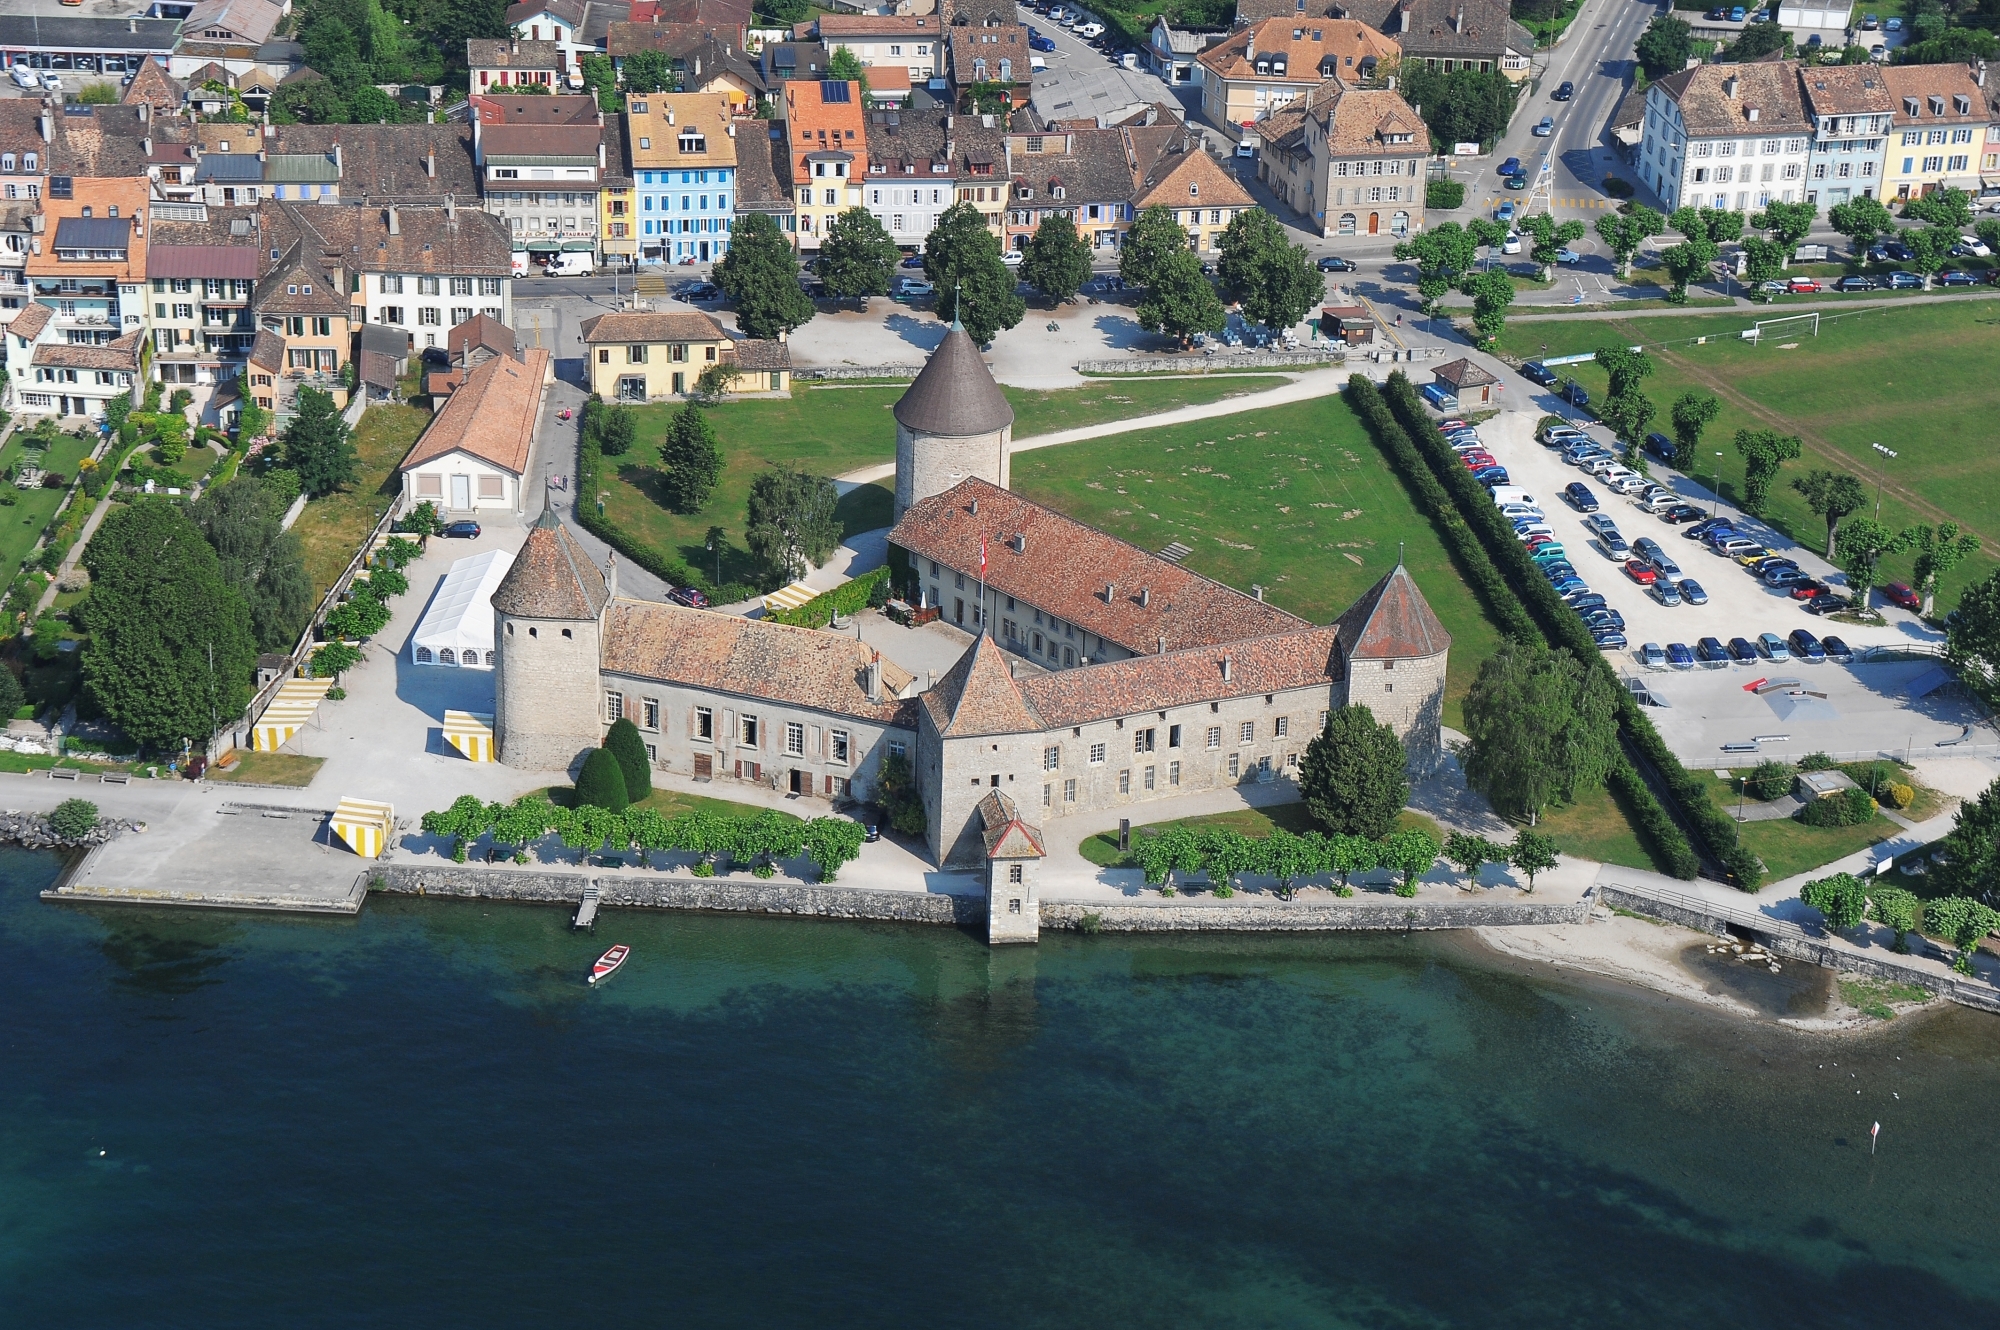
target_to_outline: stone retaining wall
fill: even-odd
[[[1226,904],[1134,905],[1042,901],[1041,924],[1044,929],[1082,930],[1085,916],[1094,916],[1096,932],[1245,931],[1326,931],[1349,930],[1404,931],[1528,925],[1575,924],[1587,920],[1588,902],[1538,904],[1530,902],[1455,903],[1397,901],[1390,903],[1340,901]]]
[[[1082,360],[1075,367],[1079,373],[1111,375],[1164,373],[1193,374],[1262,369],[1310,368],[1345,362],[1346,351],[1338,346],[1316,351],[1266,352],[1244,355],[1175,355],[1120,359]]]
[[[893,379],[914,380],[924,367],[917,365],[841,366],[794,367],[793,380],[820,381],[833,381],[857,379]]]

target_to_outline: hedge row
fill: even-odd
[[[602,454],[595,441],[579,439],[576,493],[586,500],[575,505],[578,523],[635,564],[673,586],[694,587],[718,604],[727,604],[749,599],[761,593],[758,587],[732,583],[719,586],[683,560],[658,550],[632,535],[598,510],[594,500],[601,484]]]
[[[883,566],[853,579],[792,610],[766,616],[772,621],[799,627],[818,628],[828,626],[834,614],[851,615],[875,604],[877,587],[884,587],[882,599],[887,600],[886,585],[890,575],[889,567]]]
[[[1391,375],[1384,393],[1392,413],[1416,444],[1473,529],[1480,535],[1501,573],[1550,640],[1569,649],[1578,657],[1605,671],[1616,688],[1622,735],[1641,765],[1651,767],[1671,794],[1687,827],[1691,828],[1710,858],[1724,866],[1737,886],[1754,891],[1765,870],[1760,860],[1738,841],[1736,824],[1709,798],[1707,788],[1681,765],[1603,657],[1587,629],[1534,564],[1483,486],[1472,478],[1427,415],[1414,385],[1399,371]]]

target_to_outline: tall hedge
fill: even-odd
[[[629,718],[622,717],[611,725],[603,745],[612,755],[620,767],[628,802],[640,802],[650,794],[650,762],[643,739],[637,727]]]
[[[622,814],[630,804],[622,769],[614,755],[607,748],[597,748],[589,753],[578,775],[574,789],[575,802],[578,807],[595,807]]]
[[[1682,824],[1691,830],[1709,857],[1723,866],[1738,887],[1754,891],[1765,871],[1756,855],[1738,842],[1736,824],[1710,799],[1705,785],[1686,770],[1621,683],[1582,622],[1538,570],[1485,488],[1464,468],[1427,414],[1415,387],[1403,373],[1392,373],[1382,397],[1469,525],[1477,533],[1500,574],[1551,643],[1569,647],[1580,659],[1594,662],[1617,683],[1621,735],[1642,775],[1649,769],[1672,796]],[[1668,859],[1680,863],[1680,856],[1669,853]]]

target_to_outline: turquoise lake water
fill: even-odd
[[[1862,1039],[1806,1036],[1604,986],[1577,987],[1488,958],[1450,937],[1072,938],[998,952],[950,930],[613,911],[594,937],[570,935],[561,910],[379,897],[354,921],[48,906],[33,895],[57,872],[50,856],[0,850],[0,1325],[157,1326],[1287,1326],[1318,1327],[1987,1326],[2000,1324],[2000,1234],[1988,1165],[2000,1106],[2000,1021],[1953,1009],[1904,1018]],[[600,991],[583,986],[590,959],[615,940],[634,945],[633,960]]]

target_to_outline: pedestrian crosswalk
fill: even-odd
[[[1552,208],[1568,207],[1581,210],[1615,208],[1619,205],[1617,200],[1600,197],[1574,197],[1549,199]],[[1493,196],[1487,200],[1485,205],[1488,210],[1496,208],[1503,202],[1513,200],[1518,206],[1526,203],[1526,199],[1523,195]]]

